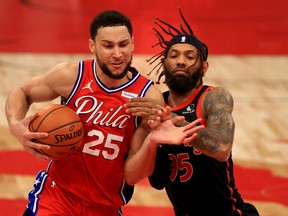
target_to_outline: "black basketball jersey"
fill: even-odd
[[[176,215],[207,216],[217,216],[238,215],[238,209],[242,206],[243,201],[235,185],[233,170],[233,163],[231,154],[227,161],[221,162],[200,152],[192,147],[181,145],[161,145],[158,149],[154,173],[149,178],[150,183],[154,188],[159,189],[165,188],[170,200],[173,205]],[[200,103],[202,94],[208,91],[213,87],[207,86],[199,86],[188,100],[179,106],[171,108],[173,112],[181,116],[185,116],[186,120],[191,122],[202,116],[200,112]],[[169,92],[163,93],[166,103]],[[205,124],[204,120],[201,124]]]

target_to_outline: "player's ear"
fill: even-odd
[[[131,44],[132,48],[131,50],[133,53],[134,49],[134,36],[132,36],[131,40]]]
[[[93,53],[95,52],[95,42],[91,39],[89,39],[89,48],[92,54]]]
[[[206,76],[205,75],[209,67],[209,65],[208,61],[205,61],[203,64],[202,76]]]

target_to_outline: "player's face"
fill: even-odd
[[[96,60],[99,66],[103,72],[109,77],[115,79],[120,79],[124,77],[127,73],[127,71],[131,64],[132,60],[132,53],[134,46],[133,39],[129,33],[127,27],[123,26],[117,26],[115,27],[106,27],[98,29],[94,44]]]
[[[164,61],[164,65],[165,81],[167,85],[173,92],[182,94],[187,92],[193,89],[202,81],[203,71],[203,66],[201,63],[199,55],[197,48],[189,44],[174,44],[170,49],[165,60]]]

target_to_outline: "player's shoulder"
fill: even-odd
[[[58,85],[59,86],[63,85],[65,82],[65,85],[73,85],[77,77],[78,73],[78,66],[77,64],[69,63],[59,63],[49,70],[47,73],[43,74],[43,78],[47,84],[48,83],[50,86],[54,86],[56,89]]]
[[[74,63],[60,63],[56,65],[51,69],[58,71],[69,71],[77,69],[78,71],[78,64]]]
[[[78,72],[78,64],[72,63],[60,63],[56,65],[49,70],[47,75],[50,76],[62,77],[63,76],[74,76],[71,74],[75,74],[75,76]]]
[[[211,98],[215,97],[224,96],[231,98],[230,97],[232,98],[232,94],[227,89],[223,87],[215,86],[216,87],[212,87],[209,91],[208,90],[205,96],[206,99],[206,97],[210,98],[213,97]]]
[[[147,91],[146,95],[143,97],[154,99],[163,99],[163,97],[162,93],[155,85],[151,85]]]
[[[234,101],[234,100],[231,93],[226,88],[220,87],[214,87],[207,91],[203,98],[203,103],[204,107],[211,107],[211,105],[216,105],[225,104],[229,106],[233,107]]]

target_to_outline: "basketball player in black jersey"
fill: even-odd
[[[165,82],[170,90],[163,93],[166,104],[171,107],[174,115],[185,116],[186,122],[191,122],[199,118],[203,120],[199,123],[206,127],[197,132],[198,136],[188,145],[161,145],[158,147],[154,171],[149,178],[150,184],[155,188],[160,190],[164,188],[174,208],[175,216],[257,216],[259,215],[256,209],[252,204],[244,202],[236,186],[233,171],[232,148],[235,125],[232,115],[233,107],[233,99],[230,93],[224,88],[203,85],[203,78],[208,69],[208,47],[196,37],[180,11],[180,14],[188,29],[186,32],[181,25],[181,31],[161,20],[156,20],[156,24],[163,30],[165,26],[168,28],[165,32],[173,38],[165,42],[163,35],[156,29],[159,41],[164,50],[150,60],[162,58],[160,65],[164,69],[160,76],[165,76]],[[128,111],[132,112],[136,115],[141,112],[153,116],[151,110],[155,110],[156,105],[149,101],[137,98],[127,105]],[[147,111],[147,107],[154,108]]]

